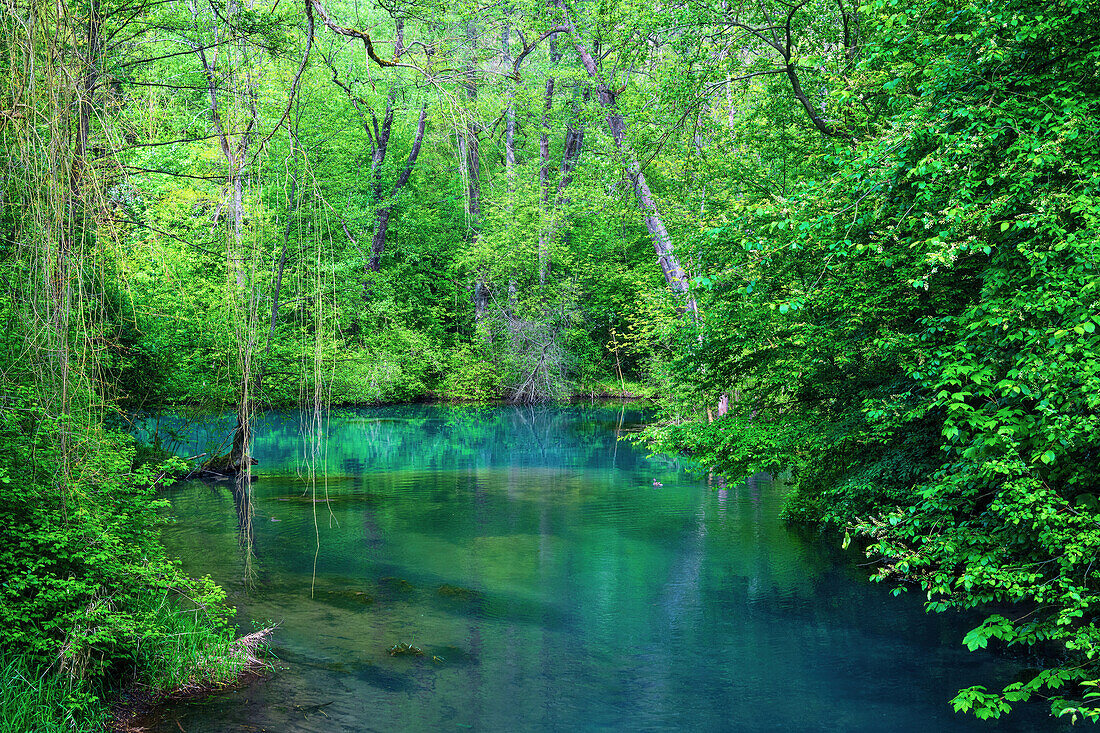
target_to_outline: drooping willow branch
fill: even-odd
[[[313,13],[312,0],[305,0],[305,8],[307,20],[307,29],[306,44],[301,62],[293,79],[286,106],[278,121],[257,147],[257,154],[263,149],[267,142],[271,140],[275,133],[286,121],[296,99],[301,79],[307,64],[313,44],[315,23]]]

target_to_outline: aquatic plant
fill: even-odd
[[[390,656],[423,656],[425,654],[421,648],[402,642],[393,645],[387,650]]]

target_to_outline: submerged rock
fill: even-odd
[[[384,589],[397,592],[411,592],[415,587],[406,580],[389,576],[379,578],[378,583]]]
[[[437,591],[438,595],[456,600],[463,600],[468,601],[477,599],[481,596],[479,592],[469,589],[457,586],[446,584],[442,584]]]
[[[465,649],[452,645],[449,645],[433,650],[437,653],[433,655],[433,661],[444,662],[451,665],[468,665],[476,663],[476,659],[474,655]]]
[[[315,598],[323,603],[342,607],[363,606],[370,605],[375,602],[375,598],[366,592],[348,589],[340,590],[327,590],[315,592]]]

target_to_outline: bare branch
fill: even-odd
[[[358,39],[363,41],[368,57],[381,67],[400,67],[411,68],[423,73],[422,69],[414,65],[397,62],[397,56],[391,60],[381,58],[375,50],[373,41],[370,35],[366,32],[337,24],[326,11],[320,0],[306,0],[318,14],[326,26],[336,34]],[[399,41],[397,46],[400,50],[403,41]]]
[[[551,28],[544,32],[530,44],[527,44],[522,32],[518,34],[524,47],[522,52],[517,56],[513,64],[513,72],[509,77],[516,81],[519,81],[519,69],[522,62],[528,54],[532,52],[542,41],[551,36],[560,33],[567,33],[571,30],[570,26],[563,25],[559,25]]]
[[[315,24],[311,0],[306,0],[305,5],[307,21],[307,30],[306,45],[301,62],[293,80],[286,107],[277,123],[260,143],[257,149],[257,154],[263,149],[266,144],[287,119],[297,94],[301,78],[307,64],[312,46],[314,35],[314,28]]]

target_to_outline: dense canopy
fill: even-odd
[[[1055,714],[1096,720],[1100,527],[1100,44],[1097,0],[948,3],[937,0],[702,2],[499,3],[188,0],[8,0],[2,18],[0,117],[0,505],[6,533],[0,552],[0,705],[11,730],[90,728],[119,689],[137,684],[156,692],[236,675],[251,655],[232,637],[218,588],[184,576],[159,545],[157,485],[186,470],[248,474],[252,415],[274,405],[370,404],[427,399],[541,401],[580,395],[654,397],[662,414],[644,438],[736,479],[761,471],[792,476],[787,517],[866,548],[877,580],[926,596],[929,611],[976,607],[987,619],[962,641],[973,650],[1004,646],[1029,670],[1000,690],[963,689],[953,705],[989,718],[1031,698],[1048,698]],[[179,405],[235,410],[236,425],[219,454],[184,463],[130,436],[133,415]]]

